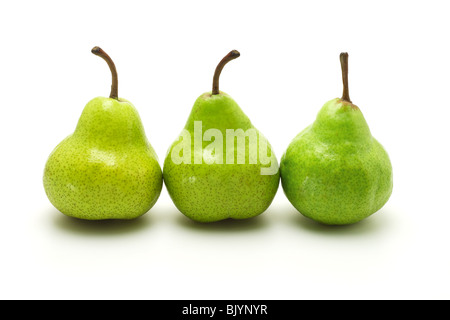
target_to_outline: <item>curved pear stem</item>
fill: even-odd
[[[348,76],[348,53],[344,52],[340,54],[340,60],[342,72],[343,88],[343,94],[341,99],[350,103],[352,103],[349,96]]]
[[[110,98],[118,100],[118,77],[116,69],[114,63],[107,53],[103,51],[100,47],[96,46],[90,51],[94,54],[104,59],[107,63],[111,71],[112,75],[112,83],[111,87]]]
[[[216,68],[214,75],[213,82],[212,95],[216,95],[219,94],[219,78],[223,68],[228,62],[237,58],[241,55],[240,54],[237,50],[232,50],[220,61]]]

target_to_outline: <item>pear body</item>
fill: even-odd
[[[49,157],[45,166],[43,182],[48,198],[55,207],[64,214],[76,218],[88,220],[123,219],[127,220],[136,218],[146,213],[156,203],[162,188],[162,173],[156,153],[147,140],[138,112],[131,103],[123,99],[116,99],[97,97],[90,101],[85,107],[73,134],[64,139],[54,150]]]
[[[320,111],[315,122],[304,130],[294,138],[283,155],[280,164],[282,187],[287,197],[296,209],[305,216],[324,224],[335,225],[343,225],[356,223],[371,215],[381,209],[388,200],[392,192],[393,186],[392,166],[388,154],[382,146],[372,135],[360,109],[356,106],[340,99],[333,99],[325,104]]]
[[[164,162],[164,181],[170,196],[178,209],[185,215],[193,220],[200,222],[213,222],[226,219],[245,219],[257,216],[265,211],[271,203],[278,189],[280,176],[278,163],[272,149],[264,136],[253,126],[248,118],[234,100],[228,94],[221,92],[215,96],[209,92],[200,96],[195,102],[182,134],[170,147]],[[249,135],[239,147],[237,138],[233,141],[234,148],[227,147],[227,130],[243,132]],[[209,139],[200,139],[200,149],[194,145],[196,125],[206,137],[208,131],[216,134]],[[259,153],[261,143],[267,146],[267,151],[270,156],[270,163],[266,161],[261,162],[261,158],[255,159],[254,155]],[[183,141],[185,147],[182,152],[186,157],[182,164],[174,160],[174,155],[178,156],[180,145]],[[223,139],[222,145],[218,144],[216,151],[207,151],[211,144],[220,142],[220,135]],[[245,161],[243,154],[238,154],[245,142]]]

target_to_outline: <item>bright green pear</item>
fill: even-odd
[[[45,190],[50,201],[61,213],[72,217],[88,220],[123,219],[127,220],[136,218],[146,213],[156,203],[162,188],[162,173],[156,153],[147,140],[139,114],[133,105],[128,101],[117,97],[117,75],[113,62],[102,49],[96,47],[91,51],[106,60],[111,69],[113,76],[113,82],[110,98],[100,97],[94,98],[85,106],[75,131],[58,145],[50,155],[46,164],[43,179]]]
[[[380,143],[372,136],[370,130],[360,109],[350,101],[348,90],[348,53],[342,53],[341,59],[344,87],[344,97],[331,100],[324,105],[318,114],[315,122],[300,133],[291,143],[282,157],[280,166],[282,186],[287,197],[296,209],[305,216],[324,224],[335,225],[353,224],[371,215],[381,209],[388,200],[392,192],[393,184],[392,166],[387,153]]]
[[[232,50],[217,66],[214,78],[212,91],[203,94],[196,100],[182,133],[169,149],[164,164],[164,182],[175,205],[184,215],[198,222],[212,222],[227,219],[247,219],[263,213],[270,205],[278,189],[280,176],[278,162],[267,140],[253,125],[235,101],[226,93],[219,91],[218,81],[221,70],[226,63],[239,56],[239,52]]]

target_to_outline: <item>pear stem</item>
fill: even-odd
[[[116,68],[113,61],[112,60],[107,53],[100,48],[100,47],[96,46],[90,51],[94,54],[104,59],[107,63],[111,71],[112,75],[112,83],[111,87],[110,98],[118,100],[118,77]]]
[[[213,81],[212,95],[216,95],[219,94],[219,78],[222,71],[222,70],[227,63],[239,57],[240,53],[236,50],[232,50],[221,60],[217,66],[214,74]]]
[[[343,94],[341,99],[350,103],[352,103],[349,96],[348,74],[348,53],[344,52],[340,54],[340,60],[342,72],[343,88]]]

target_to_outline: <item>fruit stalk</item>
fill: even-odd
[[[221,60],[217,66],[214,74],[213,81],[212,95],[216,95],[219,94],[219,78],[222,71],[222,70],[227,63],[239,57],[240,53],[236,50],[232,50]]]
[[[111,71],[112,75],[112,83],[111,87],[110,98],[118,100],[118,77],[116,68],[114,63],[107,53],[97,46],[96,46],[90,51],[94,54],[104,59],[107,63]]]
[[[344,52],[340,54],[340,60],[342,72],[343,88],[343,94],[341,99],[350,103],[352,103],[349,96],[348,76],[348,53]]]

